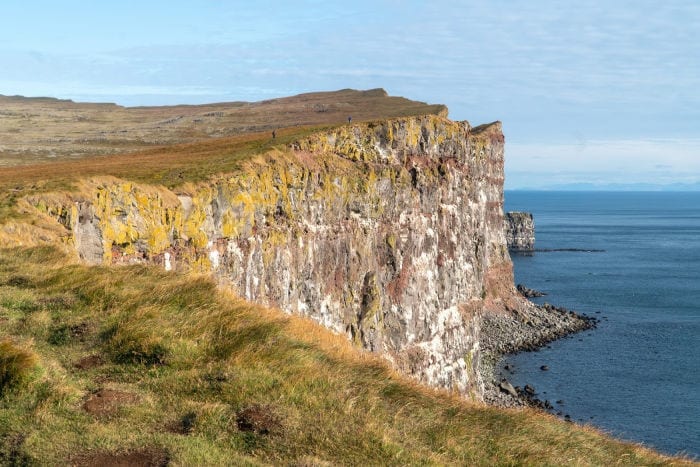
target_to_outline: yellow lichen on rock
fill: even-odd
[[[195,206],[193,210],[184,222],[184,233],[194,246],[200,248],[207,246],[209,240],[205,232],[203,231],[204,223],[206,219],[206,213],[203,207],[199,206]]]
[[[147,243],[150,254],[158,254],[162,252],[172,244],[165,226],[161,224],[162,225],[152,225],[147,232]]]
[[[415,174],[409,171],[411,164],[397,158],[397,154],[410,155],[459,137],[463,127],[437,115],[340,126],[335,129],[311,135],[295,143],[286,152],[278,149],[256,156],[243,164],[241,171],[233,176],[213,176],[211,181],[185,185],[179,190],[189,201],[182,205],[172,191],[108,177],[81,185],[81,202],[91,206],[91,216],[101,232],[105,262],[112,262],[111,252],[115,248],[126,256],[141,251],[148,255],[158,255],[178,242],[202,250],[218,239],[247,238],[259,228],[273,226],[281,215],[287,225],[297,222],[302,207],[313,201],[323,213],[328,210],[341,214],[352,206],[362,206],[361,215],[377,220],[383,215],[385,207],[380,190],[409,187]],[[37,209],[61,221],[69,229],[79,221],[78,200],[69,202],[42,199],[34,204]],[[441,173],[433,166],[419,169],[424,182],[437,183]],[[274,235],[267,239],[266,245],[275,248],[289,239]],[[411,191],[412,198],[419,195]]]
[[[223,238],[233,238],[239,236],[241,224],[239,219],[236,219],[231,211],[225,211],[222,217],[221,230]]]

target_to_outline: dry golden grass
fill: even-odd
[[[4,168],[0,169],[0,187],[7,191],[19,193],[37,186],[69,186],[80,179],[88,177],[110,175],[137,181],[145,181],[170,186],[176,186],[191,180],[199,180],[218,172],[235,170],[242,159],[269,149],[277,145],[281,146],[299,137],[324,127],[281,129],[274,140],[267,134],[254,133],[234,137],[214,139],[206,142],[182,144],[122,154],[56,162]]]
[[[354,122],[426,114],[447,114],[447,109],[441,105],[431,105],[398,97],[390,97],[382,90],[359,91],[342,90],[337,92],[312,93],[254,103],[228,103],[188,106],[123,108],[112,104],[84,104],[45,98],[0,97],[0,219],[22,217],[16,208],[18,200],[37,192],[76,191],[84,178],[111,176],[174,188],[186,183],[204,180],[216,174],[234,172],[251,156],[284,146],[311,133],[346,123],[349,115]],[[13,232],[0,232],[5,245],[22,237],[26,228],[15,224]]]
[[[589,427],[567,423],[541,412],[503,410],[471,403],[444,391],[431,390],[395,373],[377,356],[358,351],[345,339],[309,321],[243,301],[227,292],[220,292],[208,277],[179,275],[144,266],[112,268],[74,265],[54,248],[0,250],[0,333],[31,346],[42,372],[20,390],[10,390],[0,398],[0,464],[16,462],[54,464],[135,452],[164,452],[175,465],[271,464],[278,465],[493,465],[683,465],[691,462],[662,456],[635,445],[616,441]],[[96,394],[127,395],[106,412],[87,413],[84,404]],[[94,365],[75,365],[91,358]]]
[[[37,364],[37,356],[7,339],[0,342],[0,395],[25,383],[30,377]]]
[[[191,143],[161,147],[130,153],[86,158],[75,160],[60,160],[55,162],[0,168],[0,222],[19,218],[26,223],[16,222],[11,225],[0,225],[0,246],[7,246],[25,239],[21,244],[28,245],[28,231],[34,228],[27,225],[28,219],[26,206],[22,207],[22,199],[37,193],[62,192],[79,192],[87,179],[101,179],[113,177],[174,189],[190,183],[205,180],[217,174],[237,172],[243,164],[254,156],[277,148],[282,149],[299,138],[328,127],[298,127],[278,130],[275,140],[266,133],[262,134],[256,133],[227,138],[220,138],[198,143]],[[45,226],[44,236],[51,237],[50,226]]]

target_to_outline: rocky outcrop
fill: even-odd
[[[534,250],[535,240],[535,230],[533,217],[531,213],[523,212],[507,212],[505,215],[505,226],[507,246],[510,250],[518,252],[530,252]]]
[[[42,211],[62,223],[81,258],[88,263],[111,264],[151,262],[170,270],[208,272],[244,298],[312,318],[368,350],[381,353],[399,369],[428,384],[482,398],[480,326],[484,310],[514,310],[528,303],[515,292],[503,224],[503,138],[500,122],[475,128],[435,115],[345,126],[299,140],[284,150],[277,150],[250,160],[236,174],[214,177],[206,183],[185,186],[176,192],[115,179],[94,180],[83,187],[82,194],[30,200]]]
[[[523,297],[528,298],[534,298],[541,297],[547,295],[546,293],[533,289],[529,288],[522,284],[517,284],[516,289]]]

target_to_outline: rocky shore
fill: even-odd
[[[495,370],[500,360],[507,354],[536,350],[555,340],[571,334],[597,327],[598,319],[578,314],[570,310],[545,303],[542,307],[528,301],[526,306],[518,310],[511,310],[507,314],[486,312],[483,319],[481,329],[481,342],[483,354],[481,370],[485,386],[484,401],[490,404],[503,407],[534,406],[548,410],[547,401],[541,401],[534,397],[534,389],[529,387],[522,388],[514,387],[496,374]]]
[[[522,284],[517,284],[516,289],[523,297],[528,298],[541,297],[547,295],[546,293],[533,289],[529,288]]]

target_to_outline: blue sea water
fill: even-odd
[[[536,248],[549,249],[571,248],[606,251],[602,252],[537,252],[530,256],[512,255],[516,282],[547,293],[538,303],[548,302],[600,318],[600,327],[555,342],[548,348],[509,357],[506,362],[514,367],[514,374],[505,373],[513,385],[534,385],[540,399],[552,401],[557,411],[569,414],[572,420],[593,425],[621,438],[638,442],[670,454],[680,452],[700,458],[700,193],[696,192],[530,192],[512,191],[505,194],[505,210],[533,212],[536,229]],[[541,365],[548,365],[549,371],[540,370]]]

